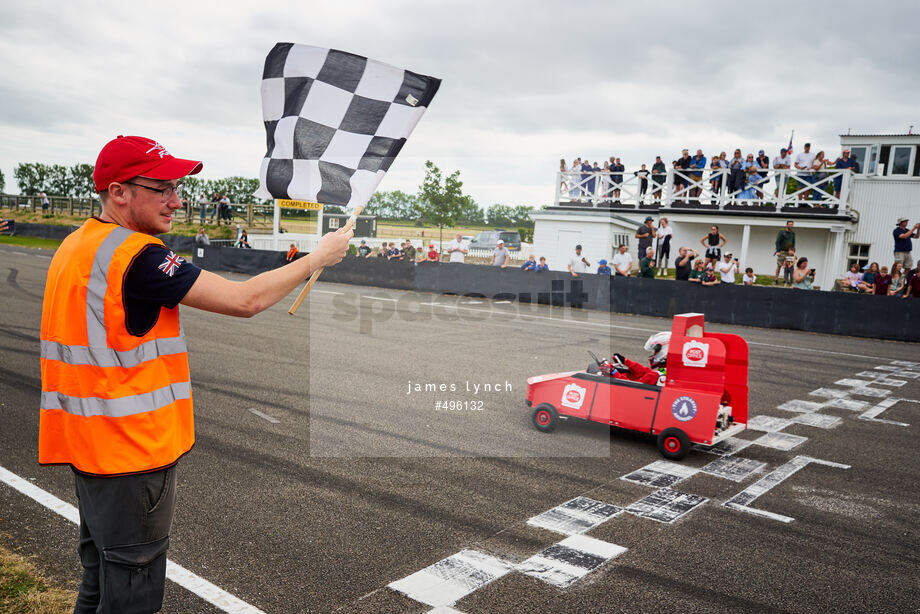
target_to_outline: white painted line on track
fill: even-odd
[[[264,419],[271,423],[276,424],[280,423],[280,420],[262,412],[254,408],[248,408],[248,411],[259,417]]]
[[[168,578],[221,610],[233,614],[264,614],[262,611],[230,594],[172,561],[168,559],[166,574]],[[36,486],[27,480],[0,466],[0,482],[4,483],[75,524],[79,525],[79,513],[77,508]]]
[[[851,466],[845,464],[822,460],[806,456],[797,456],[779,467],[727,501],[722,505],[729,508],[790,524],[795,518],[755,508],[749,507],[752,502],[809,464],[813,463],[848,470]]]
[[[414,600],[432,606],[450,606],[462,598],[494,580],[504,576],[512,570],[512,565],[507,561],[473,550],[463,550],[432,565],[388,585],[391,589],[404,594]]]
[[[744,480],[750,475],[766,466],[766,463],[750,459],[743,458],[730,455],[720,457],[716,460],[709,463],[700,470],[707,474],[737,482]]]
[[[39,254],[34,255],[39,258],[48,259],[52,259],[52,256],[50,256]]]
[[[425,614],[463,614],[462,612],[450,607],[445,606],[441,607],[437,607],[429,611]]]
[[[628,506],[626,511],[637,516],[668,524],[677,520],[708,500],[708,498],[693,494],[685,493],[667,488],[662,488]]]
[[[346,293],[342,292],[324,290],[320,290],[314,289],[315,290],[311,290],[311,292],[325,294],[339,295],[343,295]]]
[[[365,298],[367,299],[385,301],[396,302],[399,300],[398,299],[386,297],[380,297],[365,295],[361,295],[361,298]]]
[[[879,418],[876,417],[900,401],[920,403],[920,401],[891,397],[881,401],[876,405],[867,410],[858,417],[863,420],[870,421],[880,422],[888,424],[906,427],[911,426],[907,423]]]
[[[32,255],[24,252],[16,251],[12,251],[11,253],[24,256],[29,256]]]

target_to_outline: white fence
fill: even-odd
[[[781,213],[783,207],[805,206],[815,208],[837,209],[841,214],[847,211],[847,198],[853,174],[850,169],[828,169],[820,171],[761,169],[751,175],[739,169],[670,169],[663,173],[649,173],[644,178],[633,172],[557,172],[555,202],[557,206],[572,204],[596,207],[631,208],[642,206],[664,208],[710,208],[714,210],[755,208],[760,211]]]

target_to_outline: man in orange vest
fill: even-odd
[[[130,136],[113,139],[101,150],[94,171],[94,182],[102,202],[102,212],[65,239],[50,264],[44,297],[41,330],[42,385],[39,440],[39,463],[70,465],[74,471],[80,512],[79,552],[84,571],[75,611],[125,614],[155,612],[162,606],[169,533],[175,509],[176,463],[194,444],[192,401],[187,354],[177,304],[247,318],[279,302],[319,267],[336,265],[344,257],[352,231],[326,234],[313,252],[283,267],[237,283],[194,266],[166,248],[155,235],[170,231],[174,212],[181,208],[181,178],[200,172],[202,162],[174,158],[162,145],[150,139]]]
[[[286,257],[286,261],[289,262],[293,261],[297,256],[299,252],[298,248],[297,248],[296,244],[292,243]]]

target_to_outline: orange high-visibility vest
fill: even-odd
[[[43,464],[69,464],[81,472],[99,475],[115,475],[151,471],[173,464],[194,445],[193,411],[187,351],[179,320],[178,308],[162,308],[155,326],[140,338],[127,332],[123,293],[124,276],[137,254],[148,244],[164,245],[159,239],[91,218],[62,242],[49,267],[44,297],[41,330],[41,363],[42,389],[40,411],[39,462]]]

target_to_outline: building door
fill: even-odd
[[[573,230],[557,230],[556,250],[554,260],[549,263],[551,270],[567,271],[568,263],[570,256],[574,254],[576,245],[581,244],[582,238],[582,232]]]

